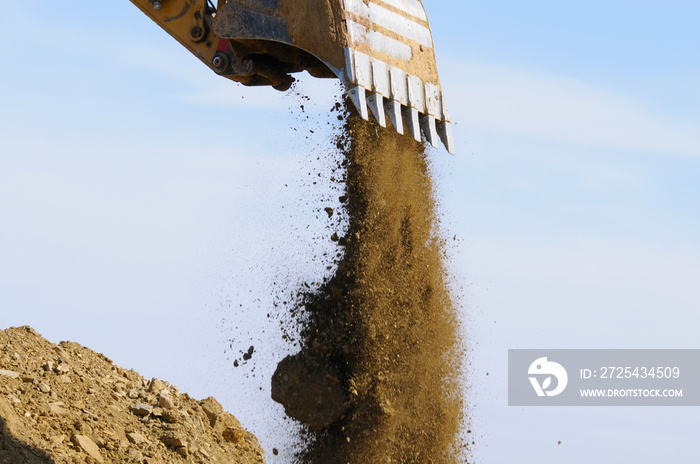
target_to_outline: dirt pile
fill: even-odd
[[[157,379],[147,380],[135,372],[116,366],[106,357],[72,342],[50,343],[28,326],[0,331],[0,464],[23,464],[128,463],[151,464],[192,463],[250,464],[265,463],[264,452],[253,435],[243,429],[240,423],[213,398],[198,401],[179,391],[177,387]]]
[[[272,381],[273,398],[283,404],[286,412],[306,425],[308,442],[298,461],[306,464],[427,463],[449,463],[464,462],[458,439],[463,410],[461,397],[458,325],[455,308],[447,287],[447,275],[443,264],[444,245],[437,232],[438,219],[423,145],[369,121],[363,121],[354,113],[346,117],[345,137],[338,142],[346,148],[346,193],[342,198],[349,218],[347,230],[334,232],[329,238],[337,242],[343,250],[335,275],[317,291],[303,295],[302,348],[297,355],[288,357],[280,363]]]

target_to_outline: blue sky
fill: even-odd
[[[244,88],[213,75],[127,1],[96,5],[85,2],[8,5],[0,23],[0,225],[0,327],[28,324],[54,342],[68,338],[107,354],[120,365],[171,381],[197,397],[216,396],[260,436],[265,446],[282,448],[280,463],[289,455],[279,432],[292,428],[280,419],[281,409],[267,400],[270,371],[285,351],[274,324],[264,316],[280,294],[328,272],[319,256],[330,246],[317,238],[325,233],[323,206],[333,206],[330,182],[312,185],[308,173],[323,171],[330,162],[328,114],[338,88],[334,82],[304,79],[299,88],[312,99],[301,113],[298,98],[269,90]],[[446,226],[459,240],[451,259],[471,347],[470,392],[478,462],[589,462],[650,461],[691,462],[693,434],[700,424],[694,408],[507,408],[506,403],[506,357],[508,348],[697,348],[696,327],[700,326],[699,258],[700,88],[698,5],[693,2],[512,2],[466,2],[426,0],[441,76],[455,124],[456,157],[441,149],[430,152]],[[257,365],[235,370],[224,352],[233,337],[233,352],[256,344]]]

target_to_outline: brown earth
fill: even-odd
[[[133,371],[116,366],[105,356],[72,342],[50,343],[28,326],[0,331],[0,464],[90,464],[129,463],[152,464],[199,463],[253,464],[264,463],[264,452],[253,435],[242,428],[240,423],[213,398],[197,401],[168,383],[157,379],[148,380]]]
[[[287,414],[305,424],[307,431],[306,449],[298,458],[303,464],[430,463],[449,464],[466,461],[458,439],[463,416],[459,328],[455,307],[448,289],[448,275],[443,264],[445,244],[439,237],[435,202],[423,145],[371,121],[363,121],[354,112],[346,118],[345,136],[337,143],[345,149],[346,193],[342,198],[349,219],[347,233],[328,235],[344,249],[335,275],[316,292],[304,293],[302,297],[302,347],[300,353],[282,360],[272,380],[272,397],[284,405]]]

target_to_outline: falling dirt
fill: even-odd
[[[346,151],[346,194],[342,197],[349,219],[347,231],[340,237],[336,231],[328,237],[345,249],[335,273],[317,292],[303,293],[302,348],[299,353],[281,361],[272,380],[272,398],[284,404],[287,414],[305,424],[307,431],[305,449],[298,457],[302,464],[431,463],[451,463],[464,462],[458,441],[463,411],[460,386],[459,327],[444,265],[444,246],[437,231],[438,220],[432,186],[423,146],[410,138],[361,119],[354,113],[346,117],[344,136],[338,142]]]

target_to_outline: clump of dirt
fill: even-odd
[[[280,363],[272,380],[273,398],[283,404],[288,415],[306,424],[308,444],[298,460],[304,464],[429,463],[451,464],[464,461],[458,439],[463,412],[460,377],[461,373],[459,327],[455,306],[450,295],[444,260],[444,244],[439,236],[435,202],[423,145],[371,121],[363,121],[355,112],[346,115],[344,136],[337,142],[346,152],[346,191],[342,198],[348,217],[347,229],[330,235],[344,250],[335,274],[317,291],[303,294],[302,347],[298,354],[286,358]]]
[[[28,326],[0,331],[0,464],[24,464],[129,463],[152,464],[195,463],[227,463],[256,464],[265,462],[264,453],[255,436],[244,430],[236,418],[230,414],[212,397],[198,401],[168,383],[154,378],[149,381],[132,370],[126,370],[113,364],[108,358],[76,343],[62,342],[56,345],[46,340]]]

